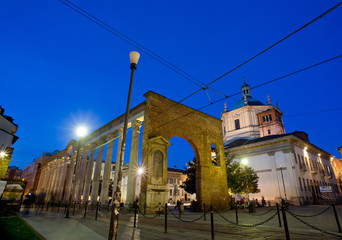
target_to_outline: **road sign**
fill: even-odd
[[[319,186],[320,190],[320,192],[332,192],[332,187],[330,186]]]

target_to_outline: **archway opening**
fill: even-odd
[[[168,200],[169,204],[176,204],[182,202],[185,204],[189,204],[193,201],[196,201],[196,181],[195,177],[196,173],[196,155],[194,150],[190,143],[184,139],[180,137],[174,137],[169,140],[171,144],[168,149],[167,170],[167,178]]]

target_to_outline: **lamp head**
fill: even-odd
[[[78,127],[76,131],[77,135],[80,137],[82,137],[86,135],[87,131],[87,129],[85,127],[81,126],[82,127]]]
[[[138,176],[139,175],[142,175],[144,172],[144,168],[140,167],[139,167],[137,171]]]
[[[0,157],[2,157],[6,156],[6,155],[5,151],[1,151],[0,153]]]
[[[247,159],[242,159],[241,164],[242,162],[242,165],[246,166],[248,163]]]
[[[131,69],[135,69],[134,70],[137,68],[137,64],[140,57],[140,54],[138,52],[134,51],[130,52],[130,57]]]

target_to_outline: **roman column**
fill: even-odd
[[[112,199],[114,199],[114,194],[116,190],[118,175],[119,170],[118,165],[119,165],[118,162],[120,158],[120,154],[122,142],[123,134],[123,127],[119,129],[118,134],[118,143],[116,159],[115,168],[115,173],[113,181],[114,181],[113,184]]]
[[[113,146],[115,138],[113,134],[109,134],[107,137],[107,148],[105,165],[104,170],[102,185],[101,191],[101,195],[100,200],[101,204],[107,204],[108,202],[108,197],[109,185],[110,177],[112,166],[112,162]]]
[[[136,188],[136,182],[138,163],[139,139],[140,129],[140,128],[142,124],[141,121],[137,120],[133,122],[132,131],[132,140],[130,154],[129,169],[128,174],[127,193],[126,202],[129,203],[133,203],[136,199],[135,200]]]
[[[91,200],[92,204],[96,203],[98,195],[99,186],[99,182],[101,173],[102,162],[105,139],[100,139],[99,141],[99,145],[97,153],[96,163],[94,173],[92,189],[91,196]]]
[[[89,194],[91,185],[93,170],[94,161],[95,151],[98,144],[97,140],[96,142],[95,140],[94,142],[90,144],[90,154],[87,166],[87,169],[85,183],[83,194],[83,202],[88,202]]]
[[[87,162],[88,154],[90,149],[90,145],[89,144],[84,147],[83,157],[82,160],[79,175],[79,179],[76,188],[76,201],[80,201],[81,200],[82,190],[83,190],[85,174],[87,166]]]
[[[70,196],[72,189],[72,183],[74,172],[75,167],[75,163],[77,152],[75,149],[75,147],[73,147],[73,150],[72,157],[71,157],[69,166],[66,177],[66,186],[65,190],[64,201],[68,201],[73,199],[70,198]]]
[[[76,167],[75,176],[74,187],[73,200],[74,198],[76,202],[77,200],[77,194],[79,186],[79,181],[80,171],[82,163],[82,159],[83,147],[79,146],[78,157],[77,161],[76,162]]]

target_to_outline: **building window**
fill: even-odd
[[[306,179],[307,183],[308,191],[311,191],[310,184],[309,185],[309,181],[310,180]]]
[[[236,119],[235,122],[235,128],[236,130],[240,129],[240,124],[239,119]]]
[[[307,191],[306,183],[304,178],[301,180],[303,180],[304,190]]]
[[[173,184],[173,178],[170,178],[170,184]]]
[[[271,130],[268,130],[268,134],[271,134]]]
[[[299,182],[301,191],[303,191],[303,188],[300,176],[299,178]]]
[[[294,157],[296,165],[298,163],[296,154],[294,152]]]
[[[172,189],[170,189],[170,193],[169,193],[171,197],[172,195]]]
[[[271,122],[272,120],[272,116],[270,115],[266,115],[264,116],[263,117],[263,122]]]

